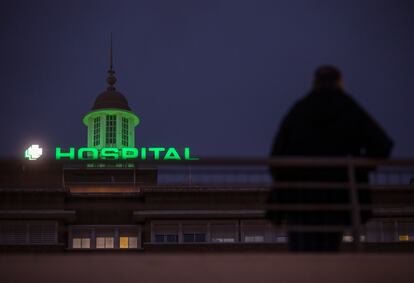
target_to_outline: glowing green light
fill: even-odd
[[[87,126],[87,147],[93,147],[99,150],[103,148],[110,148],[115,147],[119,149],[126,147],[135,147],[135,128],[139,123],[140,121],[137,115],[130,111],[119,109],[102,109],[98,110],[92,111],[85,115],[82,122]]]
[[[69,152],[62,152],[61,148],[59,147],[57,147],[56,150],[56,160],[59,160],[63,158],[67,158],[71,160],[74,160],[75,158],[75,149],[70,147]]]
[[[140,148],[126,147],[120,149],[115,147],[106,147],[99,150],[93,147],[82,147],[77,150],[77,155],[75,148],[71,147],[67,151],[63,151],[60,147],[57,147],[55,152],[56,160],[66,159],[73,160],[77,158],[79,160],[128,160],[137,159],[146,160],[149,152],[150,158],[154,160],[199,160],[199,157],[191,157],[190,148],[186,147],[181,155],[177,149],[172,147],[169,148],[159,147]]]

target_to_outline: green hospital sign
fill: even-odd
[[[145,160],[149,159],[156,160],[199,160],[199,157],[192,157],[190,153],[190,148],[186,147],[181,151],[173,147],[166,148],[164,147],[144,147],[140,148],[130,147],[117,148],[113,147],[108,147],[99,149],[92,147],[82,147],[77,149],[73,147],[65,150],[60,147],[56,147],[55,152],[55,156],[56,160],[111,160]],[[41,149],[39,145],[31,145],[25,152],[25,157],[30,160],[36,160],[41,156]],[[40,156],[39,154],[39,148],[40,149]],[[37,158],[33,158],[34,155]]]
[[[190,157],[190,148],[186,147],[181,155],[179,151],[172,147],[168,148],[160,147],[139,148],[131,147],[125,147],[120,149],[111,147],[103,148],[98,151],[98,149],[91,147],[80,147],[77,151],[72,147],[67,151],[63,151],[60,147],[56,147],[56,160],[58,160],[66,158],[72,160],[76,159],[81,160],[119,160],[117,159],[125,160],[138,159],[145,160],[148,158],[155,160],[198,160],[199,158]]]

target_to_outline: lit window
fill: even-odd
[[[137,244],[138,240],[137,237],[120,237],[120,248],[137,248]]]
[[[352,235],[345,235],[342,237],[342,241],[345,242],[353,242],[353,238],[354,239]],[[361,242],[365,242],[366,238],[366,236],[364,235],[360,235],[360,240]]]
[[[94,120],[93,125],[93,145],[95,146],[99,145],[100,141],[100,122],[101,118],[100,117],[96,117]]]
[[[128,127],[129,129],[128,119],[123,117],[122,118],[122,145],[127,146],[128,146]]]
[[[129,248],[138,248],[138,238],[136,237],[129,237]]]
[[[96,248],[114,248],[114,238],[112,237],[97,237],[96,240]]]
[[[116,115],[107,115],[106,118],[106,143],[110,145],[114,145],[116,142]]]
[[[342,241],[345,242],[353,242],[353,236],[351,235],[344,235]]]
[[[88,238],[82,238],[81,245],[82,248],[90,248],[90,239]]]
[[[99,237],[97,238],[96,239],[96,248],[104,248],[105,246],[105,238],[103,237]]]
[[[75,248],[81,248],[81,239],[79,238],[74,238],[72,242],[72,247]]]
[[[399,235],[399,241],[409,241],[409,236],[407,235]]]
[[[264,242],[264,236],[262,235],[255,235],[251,234],[253,235],[245,235],[244,240],[246,242]]]
[[[129,238],[127,237],[120,237],[120,248],[129,248],[129,240],[128,242]]]
[[[90,238],[73,238],[72,243],[72,247],[76,249],[77,248],[90,248]]]

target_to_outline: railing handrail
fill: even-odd
[[[44,164],[50,162],[61,164],[79,164],[83,165],[90,164],[121,164],[128,163],[136,165],[144,165],[148,164],[155,165],[195,165],[199,166],[204,165],[231,166],[256,166],[261,165],[265,166],[286,167],[323,167],[327,166],[338,167],[342,167],[347,166],[350,158],[352,159],[355,167],[397,166],[402,167],[414,167],[414,158],[395,158],[389,159],[379,158],[351,157],[343,156],[334,157],[308,156],[276,156],[268,158],[242,157],[208,157],[197,160],[101,160],[97,161],[87,160],[82,161],[78,160],[43,160],[31,161],[19,159],[0,159],[0,164],[3,162],[19,162],[23,164],[38,165]],[[134,167],[124,167],[122,168],[110,168],[113,169],[134,169]],[[89,169],[104,169],[106,168],[92,167]]]

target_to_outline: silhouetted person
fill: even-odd
[[[298,101],[284,118],[274,142],[271,156],[313,156],[328,157],[353,156],[385,158],[389,156],[393,143],[384,131],[357,102],[343,91],[341,72],[333,66],[320,66],[315,73],[313,87],[308,95]],[[349,189],[305,189],[273,188],[268,200],[269,204],[349,204]],[[289,225],[351,225],[351,216],[349,211],[273,211],[269,210],[267,215],[274,223],[279,224],[285,222]],[[346,168],[294,168],[272,168],[271,172],[274,180],[281,182],[348,182],[348,173]],[[333,251],[338,250],[342,239],[342,232],[300,232],[288,231],[289,247],[291,251]],[[356,171],[356,180],[360,183],[367,183],[370,169],[360,169]],[[368,190],[363,190],[358,193],[360,203],[368,204],[372,201]],[[361,214],[361,222],[365,223],[370,217],[370,212],[366,211]]]

